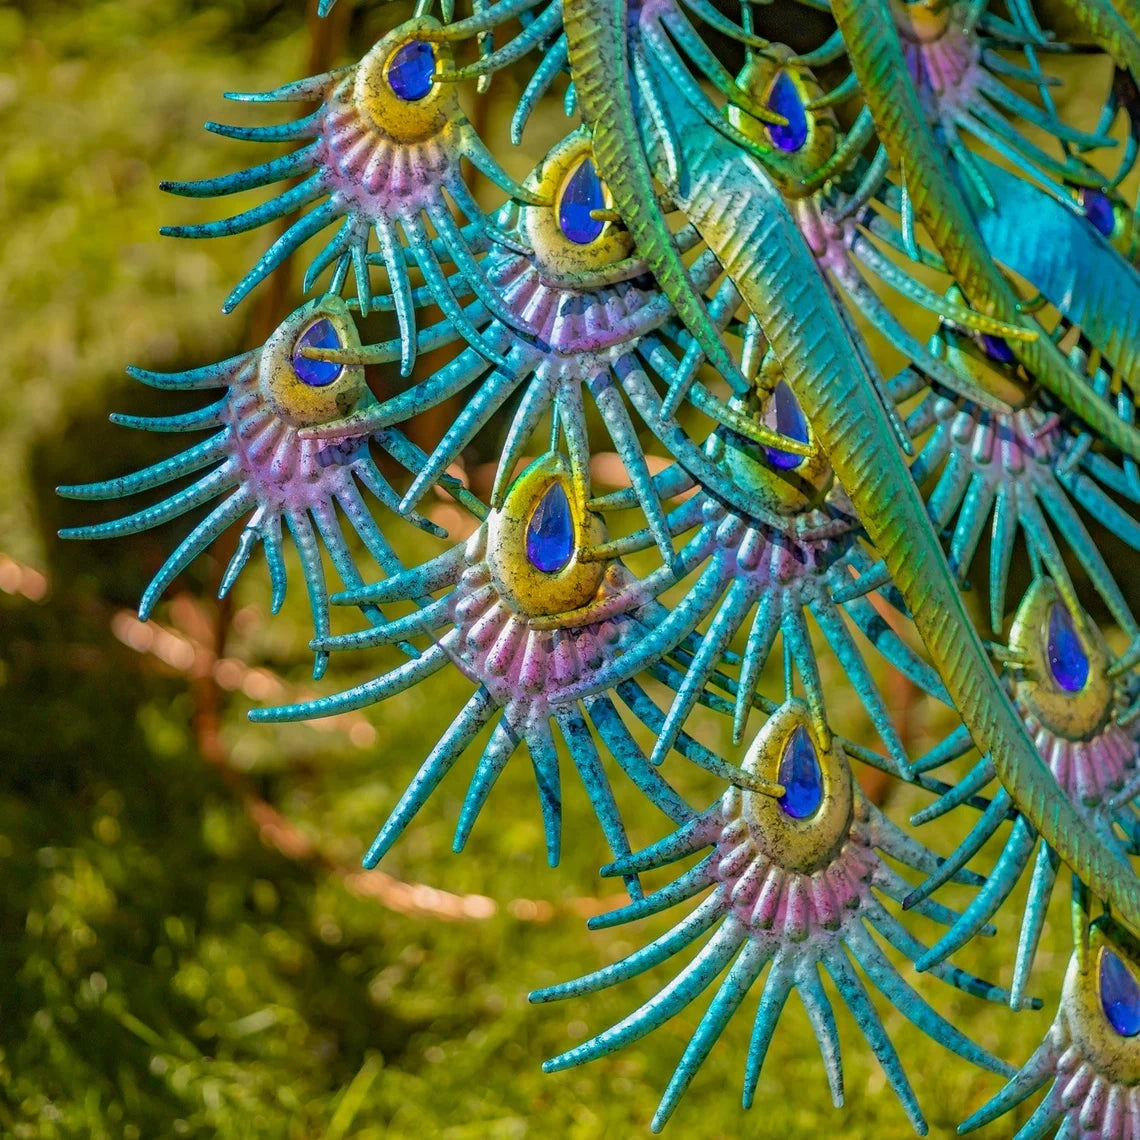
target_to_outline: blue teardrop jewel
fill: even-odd
[[[299,379],[308,386],[323,387],[335,381],[343,372],[343,366],[337,362],[312,359],[303,355],[301,349],[309,348],[340,350],[343,346],[334,325],[326,318],[321,318],[309,326],[297,340],[294,350],[292,365]]]
[[[1130,1038],[1140,1033],[1140,986],[1132,972],[1119,956],[1106,947],[1101,952],[1099,977],[1100,999],[1105,1016],[1116,1033],[1123,1037]]]
[[[606,205],[604,189],[591,158],[587,156],[583,158],[564,184],[558,207],[558,220],[561,231],[569,241],[579,245],[589,245],[601,235],[605,222],[591,217],[591,211],[604,209]]]
[[[1054,603],[1050,612],[1048,628],[1047,655],[1052,674],[1057,684],[1065,691],[1075,693],[1083,689],[1089,675],[1089,661],[1079,639],[1069,611],[1062,603]]]
[[[434,84],[435,58],[434,50],[431,44],[420,40],[413,40],[403,45],[393,56],[387,69],[387,80],[394,93],[403,100],[410,102],[422,99],[430,92]]]
[[[779,769],[778,782],[784,786],[785,792],[777,801],[786,814],[795,819],[802,819],[812,816],[819,809],[823,796],[823,777],[817,754],[806,727],[800,724],[792,733],[785,746]]]
[[[766,125],[769,136],[776,147],[785,152],[795,152],[802,148],[807,139],[808,123],[806,111],[795,83],[787,71],[781,71],[772,86],[766,104],[767,108],[787,119],[787,125],[771,124]]]
[[[1083,187],[1079,195],[1080,204],[1084,207],[1089,222],[1104,236],[1111,237],[1116,227],[1115,211],[1111,201],[1102,191]]]
[[[805,444],[809,442],[809,435],[807,421],[794,394],[785,381],[780,380],[772,391],[764,418],[765,424],[785,436]],[[767,461],[772,467],[783,470],[789,470],[801,464],[806,457],[772,447],[765,447]]]
[[[574,525],[569,502],[561,482],[556,481],[551,484],[534,509],[529,522],[526,535],[526,551],[528,559],[535,568],[545,573],[555,573],[564,568],[573,556],[575,544]]]
[[[1016,358],[1010,346],[1004,339],[988,334],[982,334],[981,339],[983,349],[989,358],[1003,364],[1012,364],[1016,362]]]

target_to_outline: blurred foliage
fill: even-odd
[[[695,1019],[684,1014],[641,1046],[583,1070],[543,1077],[539,1062],[616,1019],[663,982],[667,969],[586,1002],[528,1009],[526,991],[609,963],[665,928],[671,915],[630,931],[586,932],[588,899],[614,900],[595,872],[604,848],[583,797],[569,778],[563,867],[544,866],[534,782],[521,758],[508,767],[463,858],[450,855],[450,834],[466,784],[453,775],[384,865],[389,876],[475,898],[477,917],[445,922],[429,890],[407,914],[374,897],[354,869],[367,842],[467,688],[454,676],[332,725],[251,728],[243,717],[250,704],[306,692],[308,613],[297,590],[281,616],[268,621],[264,570],[248,574],[231,606],[210,602],[227,552],[201,560],[157,617],[175,631],[156,642],[127,612],[181,529],[180,523],[128,541],[74,548],[53,539],[54,529],[93,509],[56,501],[51,487],[126,471],[163,455],[166,442],[105,424],[107,410],[171,411],[172,397],[127,384],[124,363],[173,368],[221,358],[248,344],[250,316],[219,319],[220,296],[261,250],[257,234],[202,246],[159,239],[159,224],[191,214],[156,193],[158,177],[221,174],[247,159],[246,147],[202,133],[203,120],[224,117],[221,90],[267,87],[305,71],[311,44],[300,2],[140,0],[63,4],[29,0],[0,9],[0,130],[5,141],[0,195],[6,352],[0,360],[0,547],[0,789],[0,1132],[17,1138],[302,1137],[609,1137],[641,1134]],[[754,1113],[738,1108],[748,1017],[738,1016],[683,1101],[671,1130],[683,1135],[911,1136],[909,1126],[849,1019],[843,1022],[849,1109],[833,1111],[806,1018],[792,1001],[772,1049]],[[1039,972],[1046,1012],[1011,1015],[923,979],[916,984],[953,1020],[1011,1061],[1023,1061],[1048,1025],[1068,947],[1063,908],[1048,928]],[[948,1060],[893,1013],[888,1020],[938,1136],[998,1087],[999,1079]],[[964,953],[961,963],[997,979],[1006,976],[1017,906],[1005,907],[998,938]],[[539,122],[530,152],[507,157],[519,174],[564,127],[557,108]],[[656,839],[664,822],[626,793],[633,843]],[[348,37],[366,42],[393,14],[376,4],[353,14]],[[697,804],[716,794],[692,772],[672,773]],[[495,116],[518,95],[506,76],[487,111]],[[917,748],[942,727],[917,706]],[[322,691],[361,675],[358,661],[334,670]],[[723,744],[724,725],[698,720],[701,737]]]

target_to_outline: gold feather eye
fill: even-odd
[[[820,504],[833,484],[832,469],[794,394],[784,378],[782,367],[770,351],[765,358],[756,381],[755,391],[747,397],[731,399],[730,406],[786,437],[810,445],[811,453],[805,456],[760,444],[726,428],[719,429],[710,439],[707,449],[712,459],[731,475],[735,484],[748,492],[765,511],[783,515],[799,514]]]
[[[1015,663],[1012,668],[1016,698],[1055,734],[1072,740],[1087,739],[1101,730],[1110,715],[1114,690],[1108,674],[1109,651],[1095,623],[1082,610],[1071,612],[1052,581],[1041,578],[1034,582],[1020,604],[1010,634],[1009,648]]]
[[[541,200],[552,204],[520,206],[519,236],[533,250],[538,272],[553,283],[571,287],[581,284],[582,275],[589,275],[591,285],[601,284],[605,270],[625,261],[633,254],[633,242],[627,231],[617,222],[609,189],[597,173],[589,129],[580,128],[555,144],[524,185]]]
[[[352,411],[368,393],[363,367],[313,359],[304,354],[304,349],[360,349],[359,337],[346,304],[338,297],[330,295],[312,301],[296,311],[280,325],[266,342],[259,365],[259,388],[266,402],[280,419],[296,427],[316,426],[342,417]]]
[[[852,823],[854,796],[851,769],[839,741],[833,737],[826,744],[812,722],[807,704],[792,698],[774,712],[750,745],[742,767],[751,775],[786,789],[778,799],[752,791],[743,791],[742,814],[749,827],[749,837],[759,852],[785,870],[809,874],[829,864],[846,839]]]
[[[942,37],[950,24],[954,7],[952,0],[890,0],[891,11],[898,31],[905,38],[917,43],[929,43]]]
[[[1008,342],[998,336],[982,333],[975,338],[960,333],[943,323],[930,339],[929,346],[932,355],[945,362],[956,372],[971,380],[977,388],[989,393],[1016,411],[1031,402],[1034,387],[1022,378],[1017,359]],[[954,303],[965,304],[964,297],[956,287],[948,291],[947,295]]]
[[[838,120],[829,106],[812,106],[824,97],[824,92],[810,71],[789,65],[793,53],[785,45],[773,44],[763,53],[752,55],[736,79],[737,86],[764,106],[787,120],[786,124],[764,123],[739,106],[729,105],[728,112],[729,123],[767,152],[763,161],[768,172],[787,198],[806,197],[815,191],[804,185],[805,180],[825,165],[835,152],[839,134]]]
[[[1073,955],[1064,982],[1062,1004],[1077,1047],[1099,1077],[1114,1084],[1136,1085],[1140,1080],[1140,945],[1110,919],[1097,919],[1090,927],[1088,948]]]
[[[448,122],[460,117],[457,83],[440,81],[438,73],[451,68],[452,56],[448,45],[417,37],[442,26],[433,17],[424,16],[405,22],[378,41],[357,67],[352,97],[356,110],[382,134],[400,143],[416,143],[440,132]]]
[[[487,559],[498,594],[517,612],[526,616],[554,615],[576,611],[596,596],[605,573],[605,562],[587,560],[583,554],[606,539],[605,528],[600,516],[586,509],[587,489],[574,477],[564,456],[551,452],[535,461],[520,474],[505,497],[502,508],[491,513],[487,521]]]
[[[1099,232],[1123,257],[1134,262],[1140,249],[1140,242],[1136,222],[1136,214],[1128,205],[1125,199],[1113,188],[1100,189],[1092,187],[1078,187],[1073,192],[1084,209],[1087,223]]]

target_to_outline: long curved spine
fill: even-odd
[[[1128,69],[1136,80],[1140,83],[1140,10],[1132,0],[1123,0],[1118,6],[1107,0],[1062,0],[1061,6],[1099,47]]]

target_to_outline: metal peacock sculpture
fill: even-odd
[[[1091,520],[1140,552],[1140,228],[1125,190],[1140,154],[1140,9],[1129,0],[1062,0],[1037,13],[1031,0],[798,0],[827,31],[809,51],[765,39],[765,5],[707,0],[475,0],[468,15],[426,0],[355,64],[236,100],[302,106],[301,116],[254,128],[207,124],[215,133],[288,150],[228,177],[163,184],[170,193],[203,199],[277,186],[261,206],[166,233],[199,240],[289,220],[224,303],[227,312],[313,238],[302,303],[258,349],[177,375],[131,370],[155,388],[211,390],[204,408],[164,418],[115,417],[129,428],[210,434],[161,463],[107,482],[59,489],[73,499],[117,499],[183,480],[159,503],[65,537],[114,538],[205,508],[143,595],[144,619],[176,575],[232,525],[242,527],[223,593],[262,544],[277,611],[286,591],[285,532],[295,546],[311,605],[317,679],[333,653],[369,650],[373,678],[303,704],[254,710],[255,721],[294,721],[374,706],[446,669],[470,681],[470,697],[414,773],[364,858],[376,866],[479,737],[453,846],[461,851],[505,765],[531,763],[550,864],[563,844],[562,769],[568,760],[585,790],[630,902],[590,921],[603,928],[669,910],[677,920],[665,933],[597,972],[534,992],[532,1002],[571,1001],[661,967],[663,988],[628,1016],[545,1063],[553,1071],[600,1058],[642,1037],[712,990],[651,1123],[659,1131],[741,1004],[758,1003],[743,1072],[743,1105],[751,1106],[771,1038],[794,990],[812,1023],[836,1106],[845,1096],[833,1000],[846,1004],[917,1132],[928,1126],[875,1002],[884,998],[938,1045],[1011,1081],[961,1125],[969,1132],[1046,1090],[1017,1136],[1140,1138],[1140,788],[1140,626],[1089,526]],[[982,1000],[1024,1009],[1047,907],[1059,884],[1072,899],[1074,947],[1055,1024],[1018,1073],[967,1037],[911,986],[917,971]],[[524,180],[514,181],[464,110],[506,68],[522,83],[510,139],[561,95],[568,129]],[[978,979],[950,962],[1026,880],[1029,892],[1007,985]],[[908,751],[878,678],[894,674],[946,706],[953,729],[922,755]],[[1074,55],[1110,61],[1099,122],[1069,123],[1060,110]],[[617,766],[673,828],[646,849],[632,851],[610,775]],[[889,818],[855,778],[867,766],[929,794],[910,826]],[[496,477],[482,493],[457,476],[457,460],[480,438],[497,450]],[[668,776],[686,761],[707,770],[724,790],[712,804],[689,804]],[[418,511],[429,494],[448,497],[471,521],[459,541]],[[733,748],[710,748],[690,719],[697,706],[727,719]],[[377,310],[394,315],[392,340],[364,344],[360,321]],[[620,456],[624,486],[598,486],[592,461],[602,450]],[[438,553],[408,566],[407,524],[426,532]],[[425,448],[407,424],[430,407],[444,426]],[[357,609],[360,629],[333,635],[329,604]],[[984,878],[970,864],[995,835],[1001,852]],[[937,899],[951,882],[972,892],[960,911]],[[949,852],[939,825],[954,815],[965,838]],[[1029,588],[1011,596],[1015,559],[1028,563]],[[941,931],[929,945],[911,930],[916,914]]]

